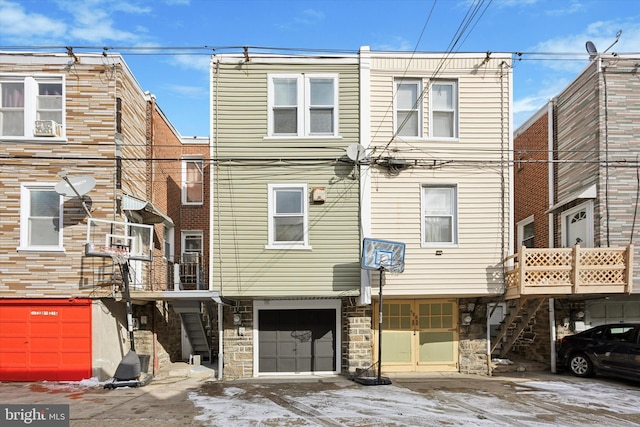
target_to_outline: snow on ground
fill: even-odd
[[[556,425],[571,426],[599,425],[618,426],[640,425],[640,387],[620,385],[612,386],[599,382],[528,381],[516,383],[514,395],[500,397],[482,390],[458,391],[433,390],[425,393],[420,393],[394,385],[368,387],[355,385],[348,387],[293,394],[272,395],[258,387],[252,391],[230,386],[217,396],[209,396],[194,391],[188,397],[202,413],[194,418],[213,426],[225,425],[242,426],[428,426],[548,426]]]
[[[631,385],[627,386],[619,382],[615,387],[600,382],[596,383],[588,381],[577,383],[570,383],[559,381],[549,381],[547,382],[530,382],[520,383],[524,390],[518,392],[522,394],[530,393],[549,400],[573,406],[593,409],[599,406],[611,412],[622,414],[640,414],[640,387]]]

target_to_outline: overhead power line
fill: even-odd
[[[276,47],[254,46],[210,46],[206,45],[198,46],[70,46],[51,45],[31,46],[26,45],[22,46],[0,46],[0,51],[20,53],[29,52],[47,54],[58,50],[62,53],[66,53],[69,47],[76,53],[111,53],[125,55],[159,56],[176,55],[207,55],[227,53],[243,54],[245,48],[267,54],[287,53],[291,54],[297,52],[312,54],[322,53],[336,55],[357,55],[360,49],[328,49],[304,47]],[[520,50],[512,51],[500,51],[514,55],[515,61],[540,60],[567,60],[572,59],[582,61],[588,61],[588,56],[584,51],[570,52],[558,52],[524,51]],[[393,51],[399,53],[430,54],[442,54],[444,51],[431,51],[415,49],[411,51]],[[640,55],[640,51],[636,52],[618,52],[617,55],[632,56]],[[476,53],[484,55],[486,51],[465,51],[458,49],[456,53]]]

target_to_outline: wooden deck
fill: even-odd
[[[529,296],[544,296],[590,294],[622,294],[631,292],[633,276],[633,245],[629,245],[625,248],[582,248],[577,245],[571,248],[530,248],[522,247],[519,252],[509,257],[505,261],[507,267],[505,279],[506,283],[505,299],[514,299]]]

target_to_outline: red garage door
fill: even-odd
[[[0,381],[37,381],[41,380],[60,381],[75,381],[91,377],[91,299],[54,300],[22,299],[13,300],[2,299],[0,303]]]

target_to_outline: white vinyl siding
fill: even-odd
[[[414,296],[441,298],[486,295],[497,296],[503,293],[503,261],[509,250],[510,228],[509,166],[504,161],[508,157],[509,143],[510,73],[504,73],[500,66],[501,61],[510,62],[510,55],[497,55],[488,63],[484,74],[477,72],[477,65],[484,57],[468,54],[455,55],[442,67],[441,58],[431,54],[402,56],[372,53],[371,64],[371,122],[375,125],[369,148],[374,156],[377,151],[406,161],[410,165],[391,177],[385,168],[371,168],[370,216],[370,235],[378,239],[402,242],[406,245],[404,273],[396,275],[386,274],[384,292],[388,298]],[[406,141],[394,137],[394,115],[389,113],[395,94],[399,71],[416,79],[422,79],[427,88],[423,105],[424,137]],[[424,186],[447,187],[454,184],[456,189],[455,222],[457,231],[454,244],[424,244],[423,221],[422,190]],[[431,110],[431,83],[453,82],[455,87],[456,138],[433,137]],[[371,281],[373,296],[377,291],[378,276],[374,271]],[[438,80],[430,80],[439,66]]]
[[[63,213],[63,197],[54,190],[54,185],[42,184],[22,184],[21,192],[20,250],[47,251],[63,251],[63,235],[62,231]]]

